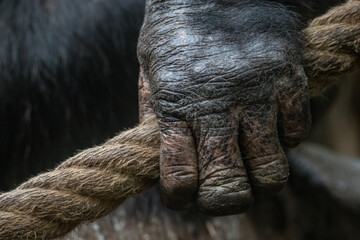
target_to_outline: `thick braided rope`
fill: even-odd
[[[94,220],[111,212],[125,200],[146,190],[156,183],[159,175],[159,157],[160,139],[158,126],[154,121],[150,121],[124,132],[100,146],[88,149],[67,160],[54,170],[32,178],[14,190],[0,195],[0,239],[51,239],[63,236],[80,224]],[[354,0],[334,9],[327,14],[313,21],[305,31],[308,37],[307,51],[304,64],[309,78],[310,92],[312,96],[319,94],[328,86],[334,83],[334,77],[351,70],[359,62],[360,36],[360,0]]]
[[[124,132],[100,146],[85,150],[64,162],[54,170],[37,176],[29,180],[13,191],[0,195],[0,239],[18,239],[22,238],[31,239],[50,239],[64,235],[81,223],[91,221],[110,213],[125,200],[146,190],[155,184],[159,175],[158,170],[159,166],[158,162],[160,145],[160,138],[157,124],[153,121],[145,123],[137,127]]]
[[[310,24],[304,31],[307,38],[306,52],[304,56],[304,65],[306,73],[309,79],[309,88],[311,97],[319,95],[323,92],[330,86],[336,82],[338,76],[350,71],[359,64],[360,58],[360,0],[352,0],[331,10],[326,14],[313,20]]]

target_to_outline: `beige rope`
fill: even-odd
[[[36,238],[43,239],[50,239],[64,235],[81,223],[91,221],[108,214],[125,200],[146,190],[155,184],[159,175],[158,164],[160,140],[157,123],[153,122],[146,122],[142,125],[124,132],[100,146],[85,150],[64,162],[53,171],[39,175],[29,180],[13,191],[0,195],[0,239],[17,239],[22,238],[31,239]]]
[[[360,0],[351,0],[344,4],[332,9],[326,14],[312,21],[308,27],[304,32],[307,38],[307,51],[304,56],[304,64],[306,73],[309,79],[309,88],[311,96],[316,96],[320,94],[336,82],[338,76],[350,71],[359,64],[360,56]]]
[[[100,146],[85,150],[64,162],[54,170],[32,178],[14,190],[0,195],[0,239],[51,239],[63,236],[80,224],[94,220],[111,212],[129,197],[133,197],[154,185],[157,181],[159,174],[159,155],[160,141],[159,130],[155,121],[148,121],[134,128],[124,132]],[[327,87],[334,83],[334,78],[339,75],[351,70],[359,62],[360,38],[360,1],[354,0],[332,10],[327,14],[313,21],[305,31],[308,37],[307,51],[304,64],[309,78],[310,91],[312,96],[319,94]]]

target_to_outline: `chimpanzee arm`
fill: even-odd
[[[168,207],[176,209],[186,208],[195,202],[200,210],[213,215],[233,214],[245,211],[251,204],[254,196],[272,194],[280,190],[288,179],[288,164],[281,145],[294,146],[306,136],[310,126],[310,119],[307,89],[307,82],[301,63],[303,45],[298,16],[283,4],[275,1],[255,0],[147,0],[145,21],[141,31],[138,47],[138,55],[143,71],[144,81],[149,83],[151,99],[161,130],[160,178],[162,199]]]

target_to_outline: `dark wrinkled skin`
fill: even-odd
[[[138,56],[143,72],[142,82],[148,82],[150,102],[144,109],[150,109],[149,104],[153,105],[161,130],[160,185],[162,200],[169,207],[175,209],[184,209],[195,203],[200,210],[211,215],[224,215],[240,213],[248,209],[256,196],[273,194],[279,191],[286,182],[289,174],[288,165],[282,146],[295,146],[307,135],[310,125],[310,119],[307,89],[307,82],[301,63],[302,39],[295,16],[279,4],[268,1],[246,1],[186,0],[163,1],[147,0],[145,21],[141,31],[138,47]]]

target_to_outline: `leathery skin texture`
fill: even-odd
[[[161,132],[160,181],[161,196],[164,203],[171,209],[183,209],[195,204],[200,211],[210,215],[224,215],[241,213],[247,210],[258,196],[274,194],[280,190],[286,182],[289,174],[288,165],[282,146],[295,146],[307,135],[310,125],[310,117],[307,90],[307,80],[301,65],[302,38],[295,15],[280,4],[269,1],[199,0],[148,0],[146,4],[146,14],[138,45],[138,56],[142,70],[140,92],[141,114],[149,114],[140,118],[146,118],[155,113]]]

